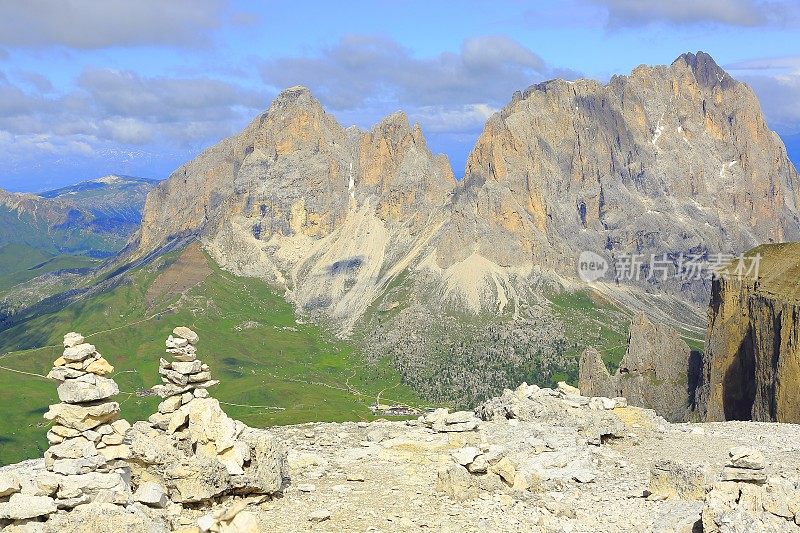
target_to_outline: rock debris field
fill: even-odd
[[[106,376],[112,366],[76,333],[65,337],[65,356],[55,362],[51,377],[59,381],[59,400],[45,417],[55,422],[48,435],[51,447],[42,458],[0,468],[0,527],[9,532],[162,531],[239,533],[313,531],[392,532],[396,531],[581,532],[800,532],[800,427],[789,424],[738,422],[698,424],[670,424],[651,411],[627,405],[625,398],[586,397],[568,384],[550,390],[524,384],[467,412],[430,411],[417,420],[308,424],[255,430],[227,417],[209,391],[215,382],[197,354],[198,335],[186,328],[177,328],[165,344],[172,360],[160,360],[162,384],[153,388],[164,400],[153,417],[131,425],[117,418],[116,385]]]

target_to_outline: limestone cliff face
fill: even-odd
[[[800,423],[800,397],[797,392],[800,385],[800,291],[797,284],[800,277],[800,243],[759,246],[747,255],[762,255],[757,279],[737,276],[736,266],[729,267],[713,282],[703,373],[703,384],[698,390],[698,409],[701,416],[707,421],[742,420]]]
[[[732,79],[705,53],[682,55],[671,66],[639,67],[628,76],[614,76],[606,86],[591,80],[545,82],[515,95],[512,102],[489,120],[467,162],[465,188],[478,190],[468,197],[479,217],[488,221],[495,233],[510,236],[516,244],[515,262],[537,262],[571,275],[576,255],[584,249],[612,256],[626,253],[653,254],[688,252],[741,252],[761,242],[800,239],[798,220],[799,180],[779,138],[765,126],[757,99],[749,87]],[[705,293],[697,292],[697,302],[706,299]]]
[[[700,377],[700,354],[692,351],[675,330],[663,324],[655,324],[639,313],[631,324],[627,350],[616,373],[612,376],[608,372],[598,351],[591,347],[582,354],[579,369],[579,388],[585,395],[613,397],[623,396],[633,405],[650,408],[670,421],[682,421],[686,419],[694,397],[694,389]]]
[[[227,139],[178,170],[148,198],[137,254],[142,255],[179,237],[198,236],[221,266],[240,274],[262,277],[287,291],[287,296],[304,312],[333,320],[345,331],[374,300],[379,291],[415,259],[448,215],[445,207],[456,183],[446,157],[432,155],[418,126],[411,126],[403,112],[391,115],[368,132],[340,126],[305,88],[295,87],[282,92],[268,109],[237,136]]]
[[[222,267],[241,274],[263,277],[282,289],[301,310],[334,321],[345,334],[390,286],[404,285],[406,297],[460,312],[518,317],[542,300],[542,287],[563,286],[565,278],[574,278],[577,257],[582,250],[595,250],[612,258],[627,254],[740,252],[766,240],[800,239],[798,216],[800,182],[778,137],[765,126],[753,91],[729,77],[704,53],[682,55],[671,66],[639,67],[629,76],[616,76],[606,85],[590,80],[545,82],[520,93],[488,122],[468,160],[464,182],[456,183],[446,157],[432,155],[418,126],[411,126],[403,113],[392,114],[368,132],[342,128],[304,87],[289,88],[241,133],[214,146],[181,168],[149,195],[134,256],[142,256],[181,236],[197,236]],[[706,282],[679,283],[673,280],[664,284],[645,280],[629,290],[671,294],[698,302],[707,300]]]

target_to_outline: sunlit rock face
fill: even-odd
[[[445,157],[432,155],[418,126],[412,126],[401,111],[391,115],[367,132],[340,126],[304,87],[287,89],[241,133],[219,143],[179,169],[149,195],[135,256],[142,256],[182,237],[199,237],[215,260],[234,273],[263,277],[282,289],[302,312],[328,320],[347,335],[390,287],[404,286],[404,297],[471,314],[492,313],[516,317],[547,287],[560,286],[573,277],[579,252],[593,249],[612,262],[627,254],[666,257],[675,270],[680,254],[739,253],[762,242],[800,239],[798,220],[798,177],[779,138],[767,128],[752,90],[731,78],[704,53],[682,55],[671,66],[639,67],[628,76],[616,76],[606,85],[590,80],[545,82],[515,94],[510,104],[490,118],[469,157],[463,182],[457,184]],[[644,269],[626,286],[705,305],[710,284],[707,280],[648,279]],[[611,283],[609,294],[620,293]]]
[[[747,420],[800,423],[800,399],[796,393],[800,380],[800,342],[797,325],[800,312],[800,294],[797,283],[800,272],[800,244],[791,243],[760,246],[747,255],[761,255],[757,278],[736,276],[735,267],[727,269],[713,284],[703,371],[703,385],[698,391],[698,409],[703,419],[708,421]]]

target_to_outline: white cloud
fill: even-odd
[[[470,38],[464,41],[458,53],[443,53],[431,58],[417,58],[410,51],[394,41],[385,37],[369,35],[348,35],[341,38],[335,45],[322,49],[314,56],[281,58],[264,62],[261,70],[263,80],[278,89],[296,85],[306,85],[327,105],[338,110],[359,107],[370,101],[384,101],[403,106],[461,105],[507,101],[515,90],[524,88],[552,73],[540,56],[512,39],[502,36],[486,36]]]
[[[490,116],[499,110],[487,104],[470,104],[458,106],[428,106],[417,108],[409,115],[410,121],[419,122],[425,125],[426,131],[434,133],[467,133],[481,130]]]
[[[0,44],[9,47],[33,47],[61,46],[80,49],[158,45],[192,46],[206,43],[211,32],[226,22],[226,2],[222,0],[33,0],[16,1],[0,1]]]
[[[608,12],[608,26],[612,28],[639,26],[655,23],[664,23],[676,25],[715,24],[742,27],[750,27],[788,24],[797,20],[797,7],[794,2],[786,0],[781,1],[769,0],[591,0],[595,3],[604,5]]]
[[[138,119],[130,117],[115,117],[117,118],[106,119],[101,122],[106,134],[102,136],[111,140],[125,144],[146,144],[153,141],[155,133],[150,125]]]

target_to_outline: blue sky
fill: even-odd
[[[604,81],[614,74],[625,74],[639,64],[668,64],[683,52],[704,50],[735,77],[750,84],[759,96],[769,124],[783,136],[796,162],[800,154],[800,5],[789,0],[567,0],[560,2],[485,1],[447,2],[406,0],[334,2],[255,2],[215,0],[28,0],[24,2],[0,2],[0,187],[33,192],[115,172],[161,179],[205,147],[237,131],[266,107],[282,87],[305,84],[343,124],[369,128],[388,113],[401,109],[421,124],[433,151],[448,153],[459,176],[468,152],[488,116],[508,101],[513,91],[552,77],[590,77]]]

